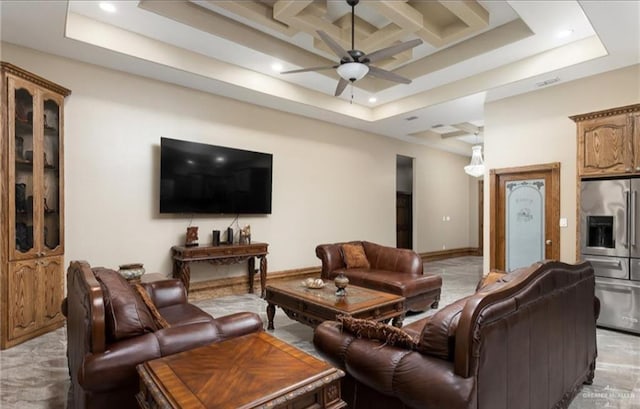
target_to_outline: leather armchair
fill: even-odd
[[[410,311],[423,311],[429,308],[437,308],[439,303],[442,281],[440,275],[427,274],[423,273],[423,262],[419,255],[411,250],[384,246],[365,241],[354,241],[347,244],[360,244],[364,249],[370,268],[347,268],[343,257],[342,248],[343,243],[321,244],[316,247],[316,255],[322,262],[321,278],[328,280],[332,280],[341,273],[348,277],[351,284],[393,294],[404,296],[406,300],[406,309]]]
[[[117,408],[121,409],[138,408],[135,396],[139,387],[139,380],[135,368],[140,363],[200,346],[263,330],[263,323],[257,314],[247,312],[233,314],[216,319],[194,305],[188,303],[186,292],[181,281],[172,279],[143,284],[149,299],[165,322],[166,327],[162,327],[147,319],[154,315],[141,302],[141,297],[135,295],[133,287],[112,270],[97,268],[92,269],[86,261],[73,261],[67,270],[67,297],[63,304],[63,311],[67,317],[67,353],[71,384],[71,396],[70,408]],[[102,277],[100,283],[96,277]],[[118,307],[116,301],[122,302]]]
[[[584,383],[591,384],[594,375],[596,355],[596,324],[599,302],[594,293],[594,272],[589,263],[570,265],[558,262],[536,264],[506,275],[500,280],[442,309],[435,314],[402,328],[416,340],[413,347],[403,348],[386,345],[381,341],[357,337],[346,331],[336,321],[327,321],[315,328],[314,341],[317,350],[334,364],[347,372],[343,385],[343,399],[354,409],[372,407],[430,409],[442,408],[461,409],[567,408]]]

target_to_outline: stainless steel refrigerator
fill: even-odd
[[[597,325],[640,334],[640,194],[640,179],[626,179],[594,180],[584,180],[581,185],[580,224],[581,222],[580,237],[582,259],[592,263],[596,276],[596,294],[601,303],[601,310]]]

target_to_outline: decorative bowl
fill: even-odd
[[[139,280],[141,276],[145,273],[145,270],[142,263],[134,263],[130,264],[119,265],[119,273],[127,280]]]
[[[302,283],[306,288],[313,289],[319,289],[324,288],[325,284],[322,279],[316,278],[318,279],[310,278],[306,278]]]

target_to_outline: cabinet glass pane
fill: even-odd
[[[25,253],[34,248],[33,232],[34,220],[33,200],[34,188],[34,173],[33,158],[34,140],[33,125],[34,97],[27,89],[19,88],[15,90],[14,107],[15,111],[14,120],[14,166],[15,182],[13,187],[15,202],[15,244],[17,251]]]
[[[43,229],[43,242],[45,249],[54,250],[60,243],[60,199],[59,195],[60,187],[60,161],[59,128],[60,108],[57,102],[49,99],[45,99],[44,104],[44,115],[43,120],[44,134],[43,146],[44,156],[43,165],[44,169],[43,174],[43,204],[42,208],[44,224]]]

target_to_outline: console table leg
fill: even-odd
[[[181,280],[188,294],[189,291],[190,281],[190,267],[188,262],[178,261],[174,261],[173,277]]]
[[[260,267],[261,293],[261,297],[264,298],[266,293],[265,288],[266,290],[267,270],[267,260],[266,256],[260,256]]]
[[[273,319],[274,321],[275,311],[275,305],[270,303],[267,306],[266,310],[268,319],[268,325],[267,329],[270,330],[274,330]]]
[[[249,289],[249,293],[254,293],[254,275],[256,274],[255,265],[255,259],[256,258],[252,257],[248,259],[248,273]]]

